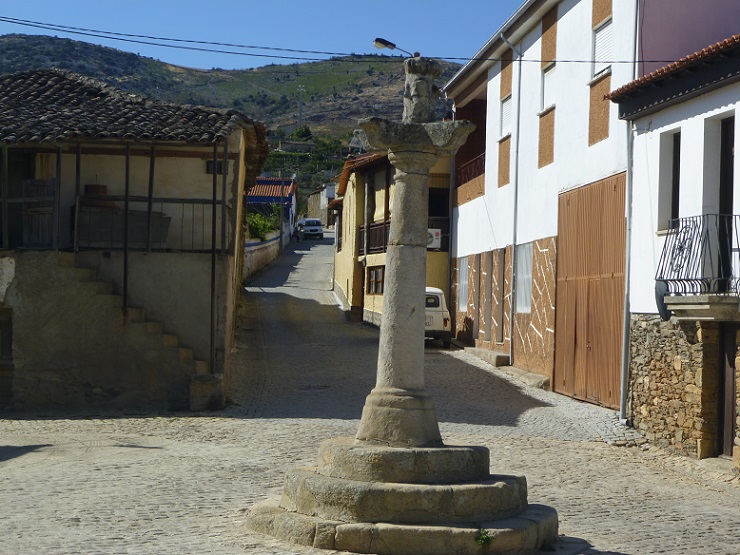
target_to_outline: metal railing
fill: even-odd
[[[386,220],[388,221],[375,223],[369,225],[368,247],[368,253],[372,254],[387,252],[388,241],[390,226],[390,220]],[[444,252],[449,252],[449,217],[430,217],[428,220],[428,229],[440,229],[442,236],[440,250]],[[364,255],[364,248],[365,226],[361,226],[358,235],[358,251],[359,255]]]
[[[123,207],[125,196],[106,195],[97,197],[80,196],[76,204],[74,250],[102,249],[111,250],[121,250],[125,247],[132,250],[190,252],[197,253],[210,252],[212,248],[213,199],[161,198],[151,198],[151,204],[146,197],[129,196],[128,201],[128,217]],[[216,225],[216,248],[221,250],[226,243],[222,225]],[[220,198],[217,202],[216,224],[225,217],[224,207]],[[128,228],[127,246],[124,241],[124,227]]]
[[[485,151],[484,153],[463,164],[456,168],[455,173],[455,182],[458,187],[485,173]]]
[[[740,274],[740,216],[711,214],[672,220],[659,262],[655,280],[667,283],[668,294],[686,295],[711,294],[738,295],[738,278]]]

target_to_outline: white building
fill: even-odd
[[[734,36],[630,83],[611,94],[623,117],[634,125],[633,193],[630,290],[632,364],[630,369],[631,413],[634,425],[658,443],[677,452],[703,457],[734,456],[735,465],[740,468],[740,439],[736,421],[740,405],[737,388],[740,377],[735,361],[738,355],[740,251],[740,194],[733,193],[740,168],[734,157],[734,146],[739,139],[734,117],[740,108],[740,35]]]
[[[457,185],[454,197],[452,246],[455,263],[451,296],[459,339],[507,355],[513,365],[548,376],[554,391],[619,409],[627,418],[627,364],[625,297],[627,181],[629,126],[618,118],[618,107],[608,101],[609,94],[653,67],[647,62],[692,52],[707,43],[707,37],[724,38],[728,22],[740,14],[740,6],[730,0],[716,0],[709,11],[688,0],[614,1],[608,0],[527,0],[443,89],[455,102],[456,117],[473,121],[479,127],[455,158]]]

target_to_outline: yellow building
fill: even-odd
[[[393,212],[393,186],[395,170],[385,155],[363,154],[345,163],[337,188],[337,197],[329,206],[337,211],[334,275],[334,289],[343,306],[354,318],[380,325],[381,321],[384,285],[385,263],[390,224]],[[449,285],[449,227],[450,188],[449,159],[441,159],[432,169],[429,186],[429,239],[426,265],[427,285],[440,288],[447,293]]]

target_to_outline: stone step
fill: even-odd
[[[163,334],[163,346],[169,348],[174,347],[178,347],[179,343],[179,339],[177,335],[171,334]]]
[[[292,544],[311,546],[315,548],[384,555],[482,555],[498,553],[513,555],[535,555],[540,548],[552,548],[558,539],[558,519],[556,511],[549,507],[538,505],[528,505],[519,515],[499,520],[456,524],[422,525],[409,525],[389,523],[345,523],[287,511],[279,505],[277,499],[270,499],[254,505],[247,520],[247,526],[250,530],[274,536]]]
[[[57,252],[57,264],[61,267],[76,267],[76,254],[72,252]]]
[[[92,294],[101,295],[113,295],[114,284],[112,282],[98,281],[84,281],[79,283],[90,290]]]
[[[320,447],[317,465],[317,472],[324,475],[361,481],[369,481],[400,483],[448,484],[486,479],[489,475],[490,459],[488,448],[480,446],[449,446],[426,448],[397,448],[356,442],[353,437],[327,439]],[[418,472],[418,468],[424,468],[424,473]]]
[[[141,308],[135,308],[129,307],[127,311],[128,321],[134,323],[142,323],[146,322],[146,316],[145,309]]]
[[[411,484],[357,481],[325,476],[317,473],[314,467],[298,467],[288,472],[280,506],[288,510],[332,520],[347,522],[384,522],[412,524],[461,523],[494,520],[509,517],[520,513],[527,505],[527,493],[526,478],[517,476],[490,475],[486,480],[454,484]]]
[[[195,374],[200,375],[206,375],[210,373],[210,367],[208,361],[194,360],[194,370]]]
[[[100,303],[104,305],[120,309],[124,308],[123,307],[123,298],[121,295],[111,294],[99,294],[95,296],[95,301]]]
[[[178,347],[178,352],[179,360],[184,361],[190,361],[194,360],[194,354],[191,348],[182,347]]]

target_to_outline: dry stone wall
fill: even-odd
[[[634,427],[644,433],[648,440],[673,452],[702,458],[714,455],[717,424],[717,392],[719,359],[718,324],[713,322],[698,323],[694,322],[663,321],[655,314],[633,314],[631,321],[631,363],[631,413]]]

